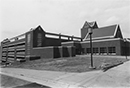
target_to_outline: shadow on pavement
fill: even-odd
[[[50,88],[52,87],[45,86],[35,83],[31,83],[29,84],[23,85],[15,87],[12,88]]]

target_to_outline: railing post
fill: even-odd
[[[59,33],[59,40],[61,40],[61,33]]]
[[[18,39],[18,37],[16,37],[15,40],[16,42]]]
[[[17,59],[17,52],[15,47],[14,52],[14,61],[18,60]]]
[[[61,39],[61,33],[59,33],[59,38],[60,44],[62,42]]]
[[[7,46],[6,53],[6,63],[8,60],[8,48]]]
[[[83,41],[82,37],[81,40],[82,41]]]
[[[73,40],[73,35],[71,38],[72,42]]]
[[[68,40],[70,40],[70,37],[68,35]]]

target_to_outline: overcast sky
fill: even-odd
[[[119,24],[124,37],[130,38],[130,0],[0,0],[0,10],[0,23],[0,41],[1,41],[6,38],[10,38],[20,34],[24,33],[32,28],[39,26],[37,25],[41,25],[44,30],[50,32],[65,34],[77,36],[80,36],[80,30],[82,27],[85,21],[89,21],[89,22],[93,21],[97,21],[99,27],[107,26],[115,24]]]

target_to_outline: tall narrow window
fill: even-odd
[[[85,52],[85,48],[82,48],[81,51],[82,54],[86,53]]]
[[[37,47],[41,47],[42,45],[42,34],[40,33],[37,34],[37,40],[38,38],[37,43]]]

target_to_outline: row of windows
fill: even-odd
[[[94,54],[98,54],[98,53],[102,54],[107,53],[111,54],[116,53],[116,48],[114,47],[103,47],[97,48],[99,47],[95,47],[92,49],[93,53]],[[91,53],[91,49],[90,48],[86,48],[86,52],[87,54]],[[84,47],[83,52],[85,52],[85,48]]]

